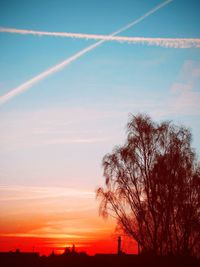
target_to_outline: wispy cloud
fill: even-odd
[[[199,79],[200,75],[200,65],[198,61],[194,62],[196,61],[186,60],[180,70],[177,80],[172,86],[171,89],[171,93],[172,97],[170,102],[171,108],[175,113],[175,114],[190,115],[200,115],[199,103],[200,103]]]
[[[87,236],[84,236],[72,234],[68,234],[56,233],[57,234],[45,232],[39,233],[35,232],[37,233],[28,232],[30,233],[7,233],[5,234],[4,232],[3,236],[10,237],[14,237],[12,236],[19,237],[34,237],[51,238],[57,238],[74,239],[87,238]],[[49,229],[41,229],[44,230],[51,230]]]
[[[113,111],[107,106],[110,102],[107,100],[107,105],[104,100],[104,105],[89,103],[84,108],[76,107],[60,107],[45,109],[40,109],[36,111],[29,110],[26,113],[22,111],[17,112],[11,111],[2,113],[0,119],[0,139],[1,153],[12,153],[15,151],[25,151],[31,149],[42,149],[42,151],[54,149],[57,147],[62,150],[67,148],[68,153],[72,152],[73,148],[76,149],[80,148],[83,152],[86,144],[92,147],[100,147],[104,144],[107,144],[113,140],[113,134],[117,132],[114,127],[110,125],[110,121],[120,121],[128,112],[127,110],[122,112],[118,109],[124,103],[115,101],[115,106]],[[100,129],[96,126],[99,122],[101,125]],[[108,128],[105,126],[109,124]],[[3,166],[1,163],[1,169]]]
[[[107,138],[84,138],[74,139],[61,138],[57,139],[52,139],[44,141],[44,144],[52,144],[50,145],[56,144],[54,145],[63,144],[61,145],[66,144],[92,144],[102,142],[104,142],[108,140]]]
[[[190,115],[200,115],[199,102],[200,104],[200,92],[194,90],[191,85],[177,83],[173,85],[172,90],[172,94],[174,98],[171,101],[171,109],[175,114]]]
[[[200,39],[198,38],[156,38],[136,37],[132,37],[116,36],[108,35],[86,34],[81,33],[59,32],[53,32],[41,31],[22,29],[0,27],[0,32],[28,35],[45,36],[63,37],[68,38],[82,39],[89,40],[115,41],[116,42],[134,44],[141,44],[154,46],[158,46],[170,48],[200,48]]]
[[[10,186],[6,185],[0,185],[0,194],[1,192],[0,202],[5,201],[29,200],[46,199],[51,199],[67,197],[68,198],[83,198],[94,199],[95,195],[95,193],[91,191],[82,190],[78,189],[63,187],[48,187],[20,186],[14,185]]]
[[[200,116],[199,102],[200,103],[199,79],[200,75],[200,65],[198,61],[196,62],[187,59],[181,67],[178,75],[176,81],[171,85],[169,93],[169,97],[165,99],[160,106],[155,108],[153,112],[153,115],[161,117],[164,116],[169,116],[173,115],[178,116]]]
[[[1,96],[0,97],[0,105],[3,104],[14,97],[24,92],[30,88],[35,84],[39,82],[44,79],[50,75],[55,73],[61,70],[65,67],[73,62],[102,44],[103,43],[107,41],[108,40],[101,40],[87,47],[70,57],[60,63],[41,73],[33,78],[29,80],[5,94]],[[171,0],[167,0],[153,8],[142,16],[123,27],[116,31],[111,34],[110,37],[116,36],[117,35],[132,27],[142,21],[146,18],[171,2],[173,1]]]

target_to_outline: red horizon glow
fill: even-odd
[[[37,252],[41,255],[49,255],[53,252],[56,254],[64,254],[66,247],[71,249],[74,244],[77,252],[85,252],[89,255],[92,255],[100,253],[109,254],[117,254],[117,236],[113,237],[109,237],[106,239],[101,239],[90,241],[86,241],[82,243],[79,241],[69,244],[62,239],[44,238],[28,237],[4,236],[0,236],[0,251],[8,252],[9,251],[16,251],[18,248],[22,252]],[[132,241],[125,238],[124,241],[122,237],[122,251],[133,254],[137,254],[137,245]]]

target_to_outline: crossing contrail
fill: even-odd
[[[63,69],[63,68],[79,58],[90,51],[99,46],[103,43],[107,41],[105,40],[101,40],[87,47],[70,57],[58,64],[50,68],[31,79],[11,90],[7,93],[1,96],[0,97],[0,104],[2,104],[6,102],[16,96],[24,92],[30,88],[35,84],[52,74],[57,72]],[[160,4],[155,7],[137,19],[109,35],[112,37],[128,29],[142,21],[149,16],[168,4],[174,0],[167,0]]]
[[[190,47],[200,48],[200,39],[198,38],[156,38],[136,37],[132,37],[116,36],[108,35],[86,34],[79,33],[61,32],[55,32],[37,31],[33,30],[21,29],[10,28],[0,27],[0,32],[18,34],[26,35],[47,36],[61,37],[70,38],[81,39],[90,40],[88,39],[95,40],[101,40],[108,41],[125,42],[131,44],[142,44],[158,46],[172,48],[192,48]]]

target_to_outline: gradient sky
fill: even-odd
[[[0,204],[1,208],[0,219],[0,250],[9,250],[19,247],[25,250],[38,250],[42,253],[48,253],[53,249],[60,251],[67,245],[75,244],[90,253],[99,252],[115,252],[117,236],[114,230],[116,225],[113,220],[104,220],[98,216],[98,204],[95,198],[95,189],[104,182],[101,165],[102,157],[118,144],[123,144],[125,137],[125,127],[130,113],[147,112],[155,121],[170,120],[179,125],[185,125],[191,129],[193,136],[192,144],[198,155],[200,151],[200,141],[199,137],[200,123],[200,49],[194,48],[185,49],[106,42],[60,71],[34,85],[33,87],[0,106]],[[155,0],[109,0],[64,0],[22,1],[0,0],[0,27],[6,27],[45,31],[102,34],[110,34],[141,16],[163,1]],[[91,41],[53,37],[45,37],[0,33],[0,95],[2,95],[95,42]],[[200,0],[175,0],[170,3],[133,27],[121,34],[122,36],[176,38],[200,38]],[[124,243],[124,250],[130,245],[128,241]],[[132,251],[137,251],[133,244]]]

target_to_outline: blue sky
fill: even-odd
[[[191,129],[193,136],[193,144],[199,156],[200,152],[199,132],[200,128],[200,48],[183,49],[112,42],[105,42],[59,71],[34,84],[25,92],[14,97],[0,106],[0,203],[1,207],[0,224],[0,240],[7,250],[19,247],[20,239],[15,244],[8,238],[17,237],[58,238],[64,248],[76,235],[79,246],[85,239],[90,245],[100,239],[100,244],[109,243],[113,245],[113,231],[115,223],[98,218],[98,204],[95,198],[95,189],[104,183],[101,161],[104,155],[112,150],[115,145],[123,144],[125,137],[125,127],[130,113],[148,113],[155,121],[170,120],[179,125],[185,125]],[[69,32],[95,34],[110,34],[142,16],[161,2],[157,0],[108,0],[76,0],[54,1],[48,0],[20,1],[0,0],[0,27],[56,32]],[[96,41],[83,40],[44,36],[20,35],[0,32],[0,97],[37,75],[75,54]],[[155,12],[133,27],[120,34],[122,36],[160,38],[200,38],[199,24],[200,26],[200,1],[188,0],[175,0]],[[27,250],[39,245],[29,240]],[[57,245],[52,241],[49,251]],[[115,248],[107,251],[114,252]]]
[[[198,48],[182,49],[167,48],[152,46],[123,44],[111,42],[107,42],[85,55],[62,70],[36,84],[26,92],[17,96],[0,107],[0,122],[1,126],[0,141],[0,162],[1,184],[49,185],[85,187],[93,190],[103,182],[101,164],[102,157],[117,144],[122,144],[125,137],[125,127],[129,113],[147,112],[156,120],[172,120],[176,123],[185,125],[191,128],[193,135],[193,144],[199,154],[200,150],[199,134],[200,124],[199,120],[200,82],[200,54]],[[160,3],[162,1],[115,1],[82,1],[0,1],[1,16],[0,21],[0,26],[35,30],[103,34],[109,34],[136,19]],[[0,90],[1,96],[5,93],[45,70],[76,53],[94,42],[84,40],[68,39],[56,37],[45,37],[0,33],[1,48],[0,53]],[[199,26],[200,22],[199,11],[200,1],[191,1],[175,0],[120,35],[125,36],[155,37],[178,38],[200,38]]]

